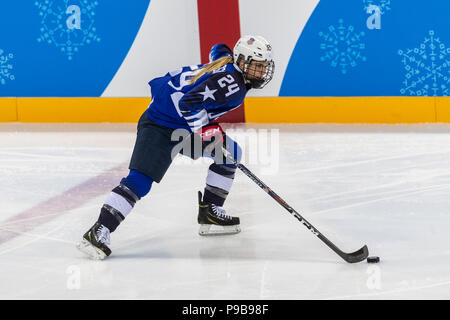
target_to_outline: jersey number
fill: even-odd
[[[221,88],[223,88],[228,85],[228,91],[225,95],[225,97],[227,97],[239,91],[240,89],[238,84],[233,82],[235,81],[233,77],[229,74],[228,75],[218,80],[218,84],[219,84]]]

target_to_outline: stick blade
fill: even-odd
[[[342,258],[349,263],[355,263],[360,262],[364,260],[368,257],[369,253],[367,245],[364,245],[362,248],[352,253],[346,254],[343,255]]]

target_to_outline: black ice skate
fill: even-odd
[[[110,230],[98,222],[97,222],[85,233],[81,242],[77,244],[77,248],[81,251],[86,254],[91,258],[97,260],[102,260],[111,254],[111,250],[107,247],[110,243]]]
[[[241,232],[240,225],[240,219],[237,217],[232,217],[226,214],[225,210],[213,204],[204,202],[202,200],[202,194],[199,190],[198,194],[199,206],[198,223],[200,224],[199,233],[201,236],[216,235],[235,234]]]

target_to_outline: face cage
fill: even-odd
[[[266,72],[265,73],[261,79],[248,79],[246,76],[248,72],[249,68],[248,68],[250,64],[253,60],[246,60],[244,63],[244,72],[243,72],[247,81],[251,84],[252,88],[260,89],[264,87],[268,83],[272,80],[274,73],[275,66],[273,60],[269,62],[269,63],[266,68]]]

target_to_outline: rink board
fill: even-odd
[[[450,97],[444,97],[250,97],[245,99],[245,122],[254,123],[431,123],[435,122],[450,123]],[[61,122],[76,123],[99,123],[104,122],[121,123],[136,122],[141,114],[149,105],[151,98],[58,98],[0,98],[0,122],[16,122],[55,123]]]

